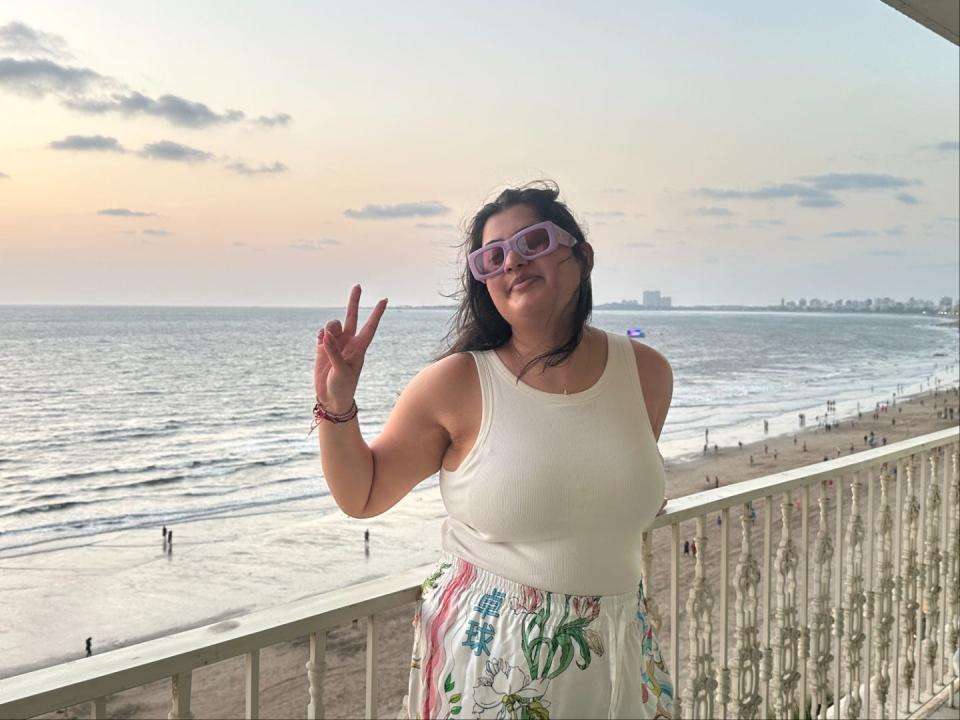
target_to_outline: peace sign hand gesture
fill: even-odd
[[[338,319],[329,321],[318,333],[314,375],[316,400],[331,413],[346,413],[352,405],[367,349],[371,343],[387,304],[387,299],[379,300],[360,332],[356,331],[359,302],[361,293],[361,285],[355,285],[351,290],[343,326]]]

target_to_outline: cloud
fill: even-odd
[[[768,185],[755,190],[746,191],[729,189],[703,188],[697,190],[698,194],[715,199],[734,199],[765,200],[797,198],[797,204],[806,207],[832,207],[841,205],[840,201],[831,194],[811,186],[797,183],[783,183],[774,185]]]
[[[0,49],[28,56],[24,59],[0,58],[0,89],[36,98],[42,98],[49,94],[57,95],[64,107],[87,114],[119,113],[128,116],[151,116],[160,118],[180,127],[202,128],[246,121],[245,112],[233,109],[217,112],[204,103],[187,99],[174,94],[164,94],[155,98],[132,89],[124,83],[102,75],[89,68],[66,66],[41,55],[59,59],[69,57],[63,37],[36,30],[18,22],[12,22],[0,28]],[[286,126],[293,119],[285,112],[250,119],[252,124],[262,127]]]
[[[214,158],[211,153],[200,150],[168,140],[163,140],[158,142],[145,145],[140,154],[144,157],[152,159],[182,162],[202,162]]]
[[[146,228],[141,231],[141,235],[154,236],[167,236],[171,234],[167,231],[162,229]]]
[[[655,243],[648,242],[630,241],[625,243],[625,247],[630,248],[651,248],[655,247]]]
[[[862,173],[830,173],[821,175],[800,177],[802,181],[809,183],[818,190],[829,192],[851,190],[857,191],[878,190],[889,190],[923,184],[920,180],[903,178],[884,174]]]
[[[913,195],[905,192],[902,192],[895,195],[896,199],[902,203],[908,205],[914,205],[919,204],[920,201]]]
[[[251,166],[243,162],[238,161],[225,165],[225,168],[241,175],[276,174],[288,172],[289,168],[284,164],[278,161],[270,165],[261,164],[260,166],[256,167]]]
[[[606,193],[617,194],[621,194],[629,192],[627,189],[620,187],[605,187],[602,191]]]
[[[823,234],[823,237],[832,238],[855,238],[874,237],[878,234],[876,231],[859,229],[849,229],[851,230],[840,231]]]
[[[418,223],[413,227],[420,229],[444,231],[456,231],[457,227],[453,224],[449,223]]]
[[[782,226],[785,224],[783,220],[777,219],[755,219],[749,221],[749,225],[753,227],[767,227]]]
[[[721,207],[699,207],[694,212],[694,214],[710,217],[733,216],[735,213],[727,208]]]
[[[65,95],[71,96],[80,94],[110,80],[87,68],[66,67],[47,59],[36,59],[18,60],[11,58],[0,58],[0,87],[21,95],[37,98],[41,98],[48,94]]]
[[[49,146],[53,149],[59,150],[76,151],[88,151],[111,152],[125,153],[126,151],[119,143],[116,138],[98,135],[89,136],[75,135],[71,135],[61,140],[51,142]]]
[[[352,219],[365,220],[383,220],[416,217],[431,217],[446,214],[451,209],[437,201],[426,201],[418,202],[401,203],[393,205],[383,205],[369,204],[360,210],[348,209],[343,212],[345,216]]]
[[[783,239],[786,240],[795,242],[798,241],[802,241],[803,237],[798,235],[790,234],[791,235],[787,235],[783,236]]]
[[[322,250],[324,246],[337,245],[342,244],[338,241],[330,238],[325,238],[318,240],[307,240],[301,239],[294,242],[289,245],[290,249],[312,251]]]
[[[755,190],[746,190],[703,188],[697,191],[698,194],[715,199],[738,199],[759,200],[796,199],[797,205],[804,207],[835,207],[843,205],[834,193],[846,191],[856,191],[895,190],[910,186],[923,185],[920,180],[875,173],[829,173],[798,178],[801,182],[769,184]],[[899,196],[900,202],[910,202]]]
[[[135,91],[131,91],[125,94],[115,94],[109,100],[88,98],[65,101],[67,108],[90,114],[102,114],[117,112],[130,116],[135,115],[146,115],[162,118],[174,125],[183,127],[200,128],[237,122],[244,118],[244,113],[237,110],[229,110],[221,114],[210,109],[205,103],[193,101],[174,95],[166,94],[154,99]]]
[[[254,122],[259,125],[266,127],[285,126],[289,124],[292,119],[290,115],[286,113],[279,113],[272,116],[259,116]]]
[[[740,226],[736,223],[730,222],[721,223],[714,226],[715,229],[724,231],[736,229]]]
[[[899,236],[903,235],[905,229],[906,229],[904,225],[898,224],[899,225],[892,226],[883,230],[884,234],[891,236]]]
[[[924,146],[923,147],[935,150],[943,153],[950,154],[960,151],[960,142],[954,141],[944,141],[934,145]]]
[[[132,210],[125,208],[108,208],[97,211],[97,214],[104,216],[129,217],[147,217],[157,215],[154,213]]]
[[[18,21],[13,21],[0,27],[0,50],[29,57],[46,56],[57,58],[69,58],[70,54],[67,49],[67,43],[61,36],[36,30]]]

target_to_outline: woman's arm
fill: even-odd
[[[671,366],[665,357],[651,347],[632,341],[637,363],[637,367],[647,411],[654,436],[658,441],[672,401],[673,385],[673,374]]]
[[[458,386],[454,374],[465,367],[463,357],[450,356],[419,372],[402,393],[388,419],[382,434],[370,447],[364,440],[356,417],[346,422],[320,421],[318,431],[322,469],[332,496],[343,511],[354,517],[372,517],[389,509],[422,480],[438,471],[450,441],[443,409],[452,406],[452,389]],[[314,377],[317,400],[331,413],[344,414],[351,410],[365,355],[386,306],[386,300],[377,304],[363,328],[357,333],[357,322],[360,288],[356,285],[351,292],[343,325],[338,321],[328,321],[318,338]]]

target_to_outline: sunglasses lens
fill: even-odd
[[[498,247],[493,247],[483,251],[477,256],[476,263],[482,274],[494,272],[500,269],[504,261],[504,253],[502,248]]]
[[[522,253],[529,257],[545,252],[549,246],[549,234],[545,228],[538,228],[527,233],[518,239],[518,244]]]

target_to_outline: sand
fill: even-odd
[[[796,434],[767,438],[765,453],[763,441],[744,446],[722,447],[692,461],[667,464],[667,498],[680,497],[712,488],[716,477],[722,486],[838,457],[869,449],[862,439],[872,431],[880,446],[883,437],[891,443],[960,424],[960,400],[955,389],[907,397],[874,419],[872,410],[845,420],[829,431],[809,426]],[[327,718],[362,718],[364,710],[365,627],[362,620],[355,625],[339,628],[329,633],[324,695]],[[261,652],[261,718],[303,718],[308,700],[306,671],[307,647],[306,640],[269,647]],[[396,717],[408,678],[413,605],[395,609],[384,618],[380,651],[381,685],[379,711],[380,717]],[[244,681],[243,658],[236,658],[195,671],[193,681],[193,708],[196,718],[244,717]],[[170,708],[170,681],[166,680],[109,697],[107,707],[109,717],[148,718],[165,717]],[[656,565],[648,593],[659,602],[666,621],[668,602],[668,563]],[[660,531],[654,537],[654,557],[669,556],[668,533]],[[90,717],[89,704],[43,717]],[[689,561],[682,564],[680,588],[688,588],[693,566]],[[706,565],[711,582],[719,583],[719,568],[715,562]],[[954,419],[938,417],[945,405],[954,409]],[[731,535],[732,547],[739,547],[739,525]],[[661,643],[667,653],[667,627],[661,628]],[[683,537],[692,536],[692,529],[682,528]],[[681,660],[686,652],[681,646]]]

